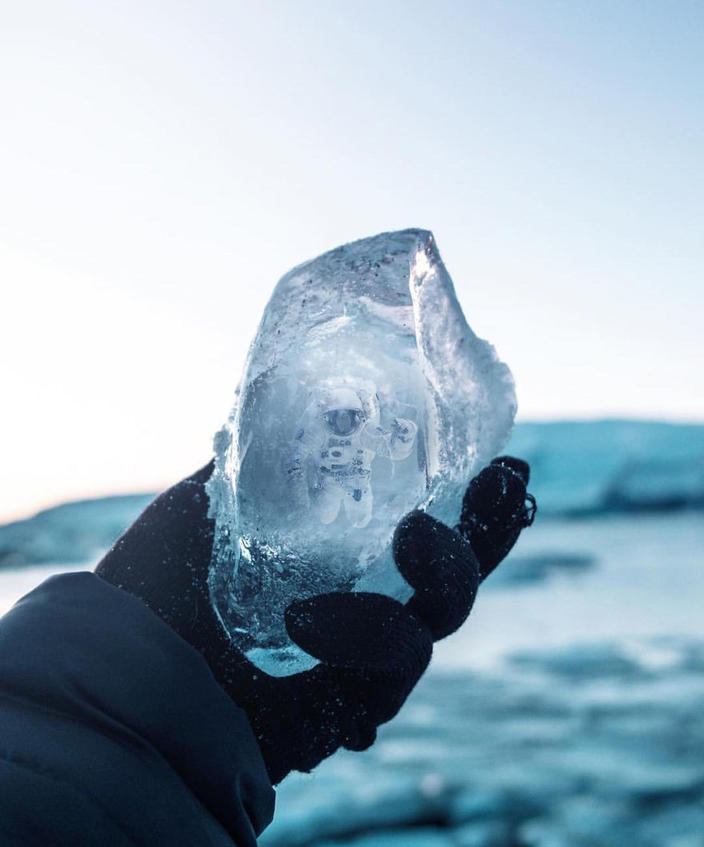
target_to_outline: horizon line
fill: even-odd
[[[141,497],[155,496],[179,481],[175,480],[162,485],[157,484],[139,489],[119,487],[82,493],[78,493],[75,497],[38,504],[29,511],[21,510],[0,515],[0,527],[33,519],[43,513],[65,506],[115,498]],[[635,417],[599,415],[592,417],[584,416],[560,418],[556,417],[518,419],[514,426],[535,425],[546,426],[564,424],[594,424],[615,423],[653,425],[704,427],[704,419],[690,419],[657,417]]]

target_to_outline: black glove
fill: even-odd
[[[536,502],[526,491],[529,475],[527,463],[506,456],[495,460],[468,485],[459,525],[453,530],[418,510],[403,518],[394,535],[393,552],[399,571],[416,591],[406,605],[376,593],[331,593],[296,602],[286,610],[286,627],[293,641],[321,662],[313,669],[283,678],[274,678],[257,669],[230,641],[212,609],[207,583],[214,533],[213,522],[207,518],[208,498],[204,486],[212,471],[212,463],[159,496],[122,536],[95,569],[99,576],[140,598],[205,657],[216,679],[246,713],[261,748],[271,781],[276,784],[291,770],[308,771],[340,747],[363,751],[375,741],[377,726],[393,718],[429,663],[433,642],[455,631],[468,616],[479,584],[512,548],[522,528],[532,523]]]

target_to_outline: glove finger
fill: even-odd
[[[342,746],[346,749],[355,752],[362,752],[370,748],[376,740],[377,734],[377,728],[375,727],[366,727],[358,728],[342,740]]]
[[[497,457],[490,462],[490,466],[498,466],[507,468],[511,470],[520,477],[526,486],[530,483],[530,465],[524,460],[511,456],[506,455]]]
[[[277,783],[291,768],[308,771],[341,746],[351,750],[366,750],[375,740],[377,726],[389,720],[396,714],[426,668],[433,650],[430,632],[398,602],[382,595],[357,593],[332,593],[294,602],[286,611],[285,622],[291,639],[321,662],[314,668],[289,677],[273,678],[263,675],[252,684],[245,684],[248,712],[263,751],[271,779]],[[236,699],[244,695],[241,690],[232,695]]]
[[[432,650],[432,639],[427,629],[397,601],[381,594],[336,592],[296,601],[287,608],[285,615],[286,628],[291,639],[310,655],[329,665],[397,678],[418,677],[428,664]]]
[[[479,581],[479,568],[470,544],[460,534],[423,512],[415,511],[407,515],[397,527],[393,541],[393,554],[398,568],[408,583],[415,589],[415,593],[406,605],[407,609],[426,624],[436,641],[455,631],[466,619],[473,605]]]
[[[504,524],[514,523],[524,515],[526,492],[526,484],[524,476],[503,460],[496,460],[481,471],[469,484],[463,500],[460,527],[461,531],[470,530],[477,521]]]
[[[522,529],[532,523],[535,512],[535,499],[525,491],[530,474],[529,466],[521,460],[510,457],[501,457],[495,460],[470,482],[464,498],[458,531],[469,540],[478,560],[482,580],[488,576],[508,553],[515,543]]]

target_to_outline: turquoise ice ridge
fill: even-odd
[[[404,600],[410,591],[393,567],[389,548],[395,526],[406,512],[419,507],[452,524],[456,521],[466,481],[505,446],[512,428],[516,408],[513,378],[490,345],[469,329],[430,231],[412,229],[369,237],[338,248],[291,270],[277,284],[250,349],[233,412],[215,440],[216,469],[207,487],[216,534],[210,573],[210,598],[231,639],[261,668],[279,676],[309,667],[315,662],[289,641],[283,613],[292,600],[330,591],[375,590]]]

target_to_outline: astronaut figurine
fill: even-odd
[[[289,478],[306,479],[309,504],[324,525],[335,521],[342,507],[351,524],[358,528],[366,527],[372,516],[373,496],[371,486],[371,466],[375,456],[384,456],[393,461],[401,461],[410,455],[417,433],[417,425],[410,420],[395,417],[389,429],[380,426],[379,398],[372,385],[365,382],[352,383],[345,382],[320,386],[306,409],[296,436],[294,449],[288,467]]]

